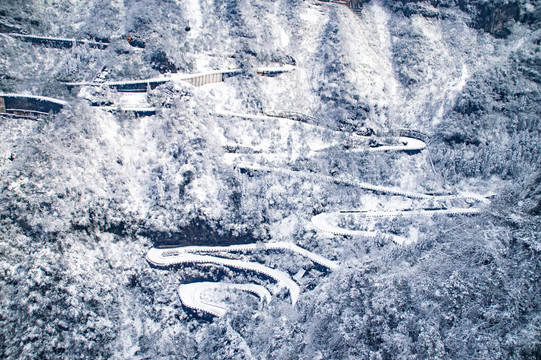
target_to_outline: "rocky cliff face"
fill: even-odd
[[[510,35],[513,23],[520,23],[527,24],[535,29],[539,26],[539,16],[540,16],[538,4],[534,1],[439,1],[406,1],[389,2],[390,7],[396,11],[402,12],[407,16],[419,14],[425,17],[445,17],[447,10],[452,8],[457,7],[471,19],[468,22],[471,27],[478,29],[482,29],[487,32],[498,38],[504,38]]]

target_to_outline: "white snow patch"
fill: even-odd
[[[201,29],[203,22],[203,15],[201,10],[200,1],[198,0],[177,0],[177,3],[184,8],[186,16],[189,20],[189,25],[192,29],[197,30]],[[190,32],[187,36],[196,36],[194,32]]]

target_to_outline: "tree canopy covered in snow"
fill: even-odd
[[[536,0],[365,1],[357,11],[333,2],[289,0],[3,0],[0,4],[0,93],[45,96],[66,101],[62,111],[37,121],[0,115],[0,338],[0,357],[7,359],[62,358],[168,359],[537,359],[541,357],[541,89],[541,3]],[[295,253],[265,251],[235,255],[283,272],[294,278],[302,291],[296,306],[272,279],[214,264],[155,267],[144,258],[152,246],[226,245],[289,241],[341,265],[332,272]],[[467,197],[434,203],[430,198],[415,198],[354,186],[355,182],[425,194],[483,194],[491,199],[476,216],[405,216],[371,219],[347,215],[337,225],[372,232],[375,236],[344,236],[320,232],[311,222],[313,215],[344,210],[384,211],[478,206]],[[120,107],[134,98],[105,86],[93,88],[91,98],[112,103],[108,109],[91,105],[79,87],[68,88],[66,82],[119,81],[238,68],[240,73],[198,88],[182,81],[171,81],[138,95],[156,114],[138,117]],[[183,307],[177,292],[180,285],[198,281],[256,283],[272,290],[272,302],[261,307],[249,294],[220,294],[229,307],[225,317],[204,320]],[[404,128],[424,133],[428,147],[422,151],[352,151],[361,146],[400,146],[396,138]],[[31,43],[10,33],[104,42],[104,49],[84,43],[68,47]],[[256,69],[294,66],[294,70],[274,76],[259,76]],[[410,239],[404,246],[392,242],[392,236]],[[273,115],[259,118],[232,114]]]

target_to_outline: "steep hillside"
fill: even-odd
[[[131,1],[73,0],[5,0],[0,5],[0,92],[50,96],[68,102],[62,111],[40,122],[0,115],[0,305],[0,356],[7,359],[59,358],[342,359],[536,359],[541,357],[541,228],[540,118],[541,114],[540,1],[366,1],[357,11],[331,2],[288,0],[145,0]],[[299,254],[255,247],[254,253],[218,254],[225,258],[260,264],[291,277],[301,290],[298,303],[271,278],[212,262],[164,267],[152,265],[144,257],[155,246],[224,245],[286,241],[339,264],[338,269],[326,268]],[[238,68],[240,74],[199,88],[178,80],[138,94],[157,114],[145,117],[93,106],[65,82],[130,80]],[[252,283],[264,286],[273,295],[270,304],[260,305],[248,294],[216,294],[228,310],[222,318],[209,318],[188,310],[179,300],[178,286],[197,281]],[[62,48],[20,40],[14,33],[97,41],[108,45],[104,49],[83,45]],[[314,215],[354,210],[330,225],[357,231],[362,235],[336,235],[320,231],[311,220]],[[428,146],[420,151],[376,150],[383,146],[401,148],[407,130],[415,130]],[[127,96],[104,86],[92,89],[92,97],[113,101]],[[294,70],[274,76],[258,76],[258,69],[294,66]],[[409,215],[418,210],[442,212],[442,216]],[[363,215],[399,211],[401,216],[373,217]],[[465,215],[446,215],[456,208],[474,210]]]

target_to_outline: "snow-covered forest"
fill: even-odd
[[[0,329],[0,358],[12,359],[541,359],[541,0],[369,0],[346,4],[312,0],[4,0],[0,1]],[[63,109],[34,117],[8,104],[8,94],[58,99]],[[162,264],[151,259],[151,250],[178,247],[187,253],[190,246],[221,246],[220,251]],[[219,317],[192,310],[180,289],[201,282],[199,302],[218,308]],[[107,85],[112,82],[160,78],[160,84],[132,93]],[[232,71],[203,86],[181,80],[186,74]],[[141,116],[129,108],[152,109]],[[242,252],[226,246],[248,244]]]

